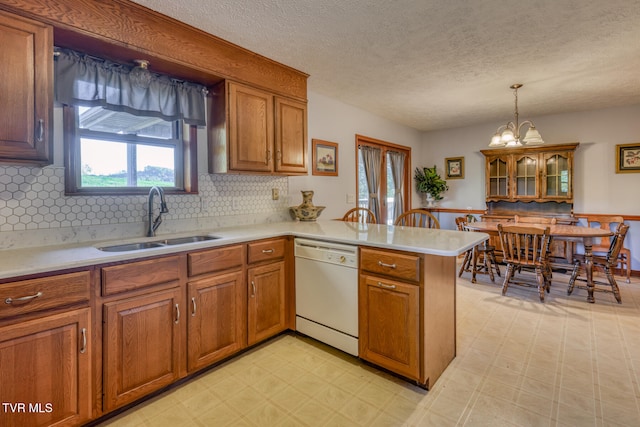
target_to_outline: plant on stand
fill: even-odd
[[[414,176],[417,191],[425,194],[426,198],[426,207],[435,207],[438,201],[443,200],[443,193],[447,191],[448,187],[445,180],[443,180],[436,170],[435,164],[432,168],[427,167],[421,168],[416,168]]]

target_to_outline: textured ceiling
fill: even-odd
[[[309,74],[309,90],[331,97],[419,130],[435,130],[493,121],[501,123],[513,117],[513,95],[509,87],[512,83],[524,83],[518,94],[521,119],[542,115],[640,103],[640,2],[636,0],[397,0],[134,0],[140,4],[260,54]]]

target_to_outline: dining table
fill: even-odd
[[[595,303],[594,293],[595,287],[593,279],[593,259],[592,248],[594,238],[599,238],[614,235],[611,231],[598,228],[560,224],[539,224],[531,223],[521,224],[510,221],[502,221],[490,222],[481,221],[477,222],[470,222],[465,224],[466,228],[473,231],[483,232],[492,235],[498,235],[498,224],[502,224],[502,226],[525,225],[529,227],[545,228],[549,227],[552,238],[560,238],[567,240],[581,242],[584,247],[584,267],[586,275],[587,289],[588,295],[586,300],[590,303]]]

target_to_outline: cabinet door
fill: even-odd
[[[229,166],[230,170],[268,172],[273,171],[273,147],[274,137],[273,124],[274,120],[273,105],[273,96],[266,92],[229,82]]]
[[[286,329],[285,294],[285,265],[283,261],[251,268],[248,271],[248,344],[251,345],[276,334]]]
[[[275,102],[275,171],[287,173],[307,173],[307,109],[306,104],[294,101],[276,97]]]
[[[236,352],[244,347],[246,324],[246,295],[242,280],[243,276],[242,271],[237,271],[206,278],[188,283],[189,314],[188,321],[188,371],[199,369]]]
[[[361,276],[359,288],[359,357],[410,378],[420,379],[419,346],[419,286],[370,276]]]
[[[12,161],[42,164],[51,163],[51,141],[53,77],[53,34],[51,26],[0,11],[0,75],[3,81],[0,87],[0,161]]]
[[[103,354],[104,372],[104,410],[111,410],[133,401],[178,379],[179,375],[179,350],[180,290],[175,289],[107,303],[104,304],[104,350]]]
[[[513,177],[514,181],[513,186],[514,192],[513,197],[519,200],[536,199],[540,197],[539,172],[539,158],[537,154],[523,154],[513,156]]]
[[[510,196],[509,189],[510,191],[509,156],[493,156],[486,159],[486,198],[493,200],[508,199]]]
[[[573,152],[556,152],[554,153],[545,153],[542,157],[542,166],[544,171],[544,175],[542,181],[543,197],[547,199],[571,200],[573,198],[572,189],[572,174]]]
[[[91,347],[90,314],[88,308],[42,318],[0,328],[0,394],[3,404],[0,414],[0,425],[8,427],[63,425],[80,425],[91,417]]]

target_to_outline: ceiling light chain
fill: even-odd
[[[523,146],[522,142],[526,145],[538,145],[545,144],[532,121],[529,120],[519,123],[518,101],[518,89],[522,87],[522,84],[513,84],[510,88],[514,90],[515,106],[514,121],[510,121],[505,125],[500,126],[492,138],[489,147],[514,147]],[[521,130],[524,125],[528,125],[529,127],[523,140],[520,141]]]

